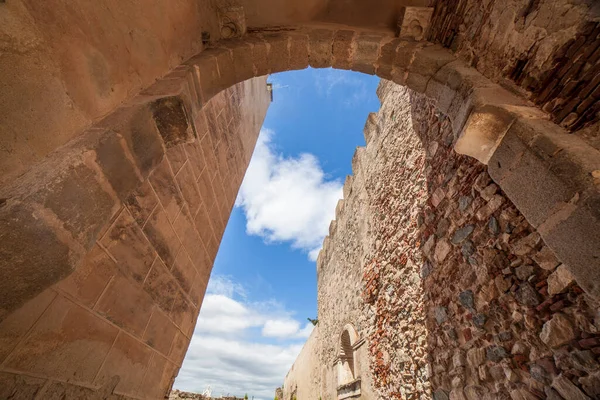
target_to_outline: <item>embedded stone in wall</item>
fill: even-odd
[[[247,27],[245,14],[243,6],[237,6],[233,5],[219,9],[219,14],[220,34],[223,39],[228,39],[240,37],[246,34]]]
[[[592,125],[599,120],[600,100],[600,23],[598,19],[599,11],[596,2],[588,1],[573,3],[561,1],[518,1],[508,2],[497,0],[482,2],[478,0],[436,0],[428,39],[450,48],[490,79],[499,80],[510,80],[521,89],[530,93],[530,99],[551,116],[553,121],[573,131]],[[591,141],[598,143],[597,130]]]
[[[427,36],[431,18],[434,10],[434,7],[407,7],[402,8],[401,14],[398,23],[398,37],[404,39],[413,39],[418,41],[422,40]]]
[[[563,314],[559,313],[554,314],[553,318],[545,323],[540,334],[540,339],[549,346],[553,348],[563,345],[576,338],[575,332],[575,328],[569,318]]]

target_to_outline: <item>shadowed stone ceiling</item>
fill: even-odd
[[[370,1],[358,0],[290,0],[286,1],[274,0],[242,0],[247,19],[248,26],[254,27],[311,22],[321,22],[334,23],[375,28],[390,28],[395,26],[399,9],[403,6],[430,6],[434,2],[430,0],[374,0]],[[219,1],[218,5],[226,3]]]

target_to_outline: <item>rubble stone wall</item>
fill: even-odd
[[[338,348],[339,334],[345,323],[354,323],[368,350],[368,367],[361,366],[362,385],[370,390],[362,392],[362,399],[404,399],[433,398],[437,400],[458,399],[584,399],[600,397],[600,317],[597,303],[576,285],[567,270],[546,246],[540,236],[490,178],[483,164],[453,151],[454,136],[450,122],[426,97],[384,80],[377,91],[383,104],[379,112],[370,116],[365,128],[368,146],[358,149],[353,160],[353,175],[344,186],[344,197],[318,260],[320,361],[313,369],[328,368],[319,384],[322,399],[336,399],[335,372],[331,362]]]
[[[600,4],[594,0],[572,1],[538,0],[492,0],[488,1],[468,0],[436,0],[429,39],[450,48],[489,78],[497,80],[528,92],[532,101],[552,115],[552,120],[571,130],[577,130],[598,120],[600,107]]]
[[[97,239],[81,263],[69,276],[48,288],[15,311],[6,315],[0,323],[0,399],[52,399],[56,398],[117,399],[159,399],[167,394],[185,355],[202,302],[218,246],[270,101],[266,77],[245,81],[219,93],[200,109],[188,112],[193,121],[191,140],[159,145],[149,177],[141,181],[136,174],[128,175],[128,164],[117,163],[119,154],[111,146],[106,153],[101,145],[88,159],[98,159],[100,172],[118,167],[121,180],[106,180],[103,187],[111,194],[132,182],[138,187],[121,200],[116,199],[112,219],[98,234]],[[72,190],[55,195],[67,207],[71,196],[82,195]],[[155,121],[164,132],[173,127],[166,118]],[[123,130],[110,130],[109,138],[122,138]],[[68,212],[75,213],[81,210],[71,208]]]

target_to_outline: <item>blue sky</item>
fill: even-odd
[[[351,160],[356,146],[364,145],[362,129],[369,113],[379,110],[379,102],[375,93],[379,78],[349,71],[309,69],[272,75],[269,79],[274,88],[274,100],[269,109],[258,142],[220,246],[193,339],[174,387],[183,390],[201,392],[211,384],[213,397],[228,394],[242,396],[246,393],[256,399],[272,399],[275,387],[279,386],[312,329],[306,318],[316,318],[316,256],[334,213],[346,175],[351,174]]]

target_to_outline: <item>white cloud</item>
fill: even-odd
[[[253,327],[261,326],[263,323],[258,315],[239,302],[223,295],[217,295],[211,294],[205,296],[202,306],[202,310],[197,322],[196,331],[201,332],[230,334]]]
[[[213,390],[213,397],[228,394],[242,396],[246,393],[250,396],[254,396],[255,400],[265,400],[273,398],[275,388],[282,385],[285,375],[295,360],[302,347],[301,343],[286,345],[275,345],[230,339],[213,336],[202,336],[195,333],[187,355],[175,384],[177,389],[195,392],[202,392],[209,384]]]
[[[342,183],[337,180],[328,180],[315,155],[305,153],[297,157],[284,157],[276,152],[271,141],[274,132],[264,128],[260,134],[257,145],[240,190],[236,204],[244,209],[247,220],[247,230],[249,234],[261,236],[268,242],[291,242],[292,246],[307,252],[311,260],[315,260],[324,238],[327,234],[330,221],[335,218],[335,207],[342,194]]]
[[[308,338],[311,334],[314,328],[314,326],[312,323],[309,323],[305,324],[304,328],[300,330],[297,334],[297,337],[301,338],[305,338],[308,339]]]
[[[298,338],[308,338],[313,328],[313,324],[307,323],[301,330],[299,321],[291,319],[278,319],[274,320],[267,320],[264,325],[262,331],[262,335],[266,337],[287,338],[293,337]]]
[[[351,94],[344,93],[344,96],[336,96],[336,98],[344,98],[343,103],[346,106],[351,108],[356,106],[366,99],[371,94],[364,79],[361,79],[357,73],[353,71],[330,69],[321,70],[316,76],[315,83],[317,91],[321,96],[330,97],[338,87],[342,87],[347,90],[352,90]]]
[[[258,400],[272,399],[275,388],[281,385],[286,374],[302,348],[303,342],[312,332],[312,324],[308,323],[302,327],[300,322],[293,318],[293,313],[274,300],[259,302],[248,301],[245,296],[247,292],[243,286],[235,282],[230,277],[212,276],[209,286],[187,354],[174,386],[177,389],[201,393],[209,384],[213,390],[213,397],[228,394],[242,396],[246,393]],[[238,295],[243,292],[244,298]]]
[[[246,296],[246,292],[243,286],[233,280],[230,276],[222,275],[217,275],[210,278],[209,283],[207,289],[207,294],[220,294],[232,298],[236,295],[245,298]]]

